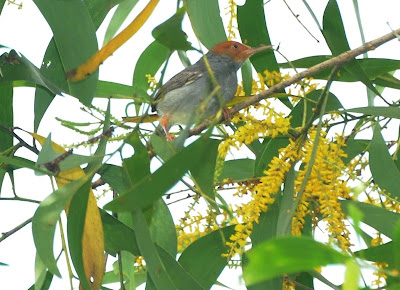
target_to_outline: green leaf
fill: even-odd
[[[166,60],[170,54],[170,50],[165,46],[161,44],[157,41],[154,41],[146,48],[140,56],[135,67],[133,78],[133,86],[143,90],[147,91],[149,87],[148,80],[146,75],[150,74],[151,76],[155,75],[161,66]]]
[[[363,215],[362,222],[374,228],[388,237],[392,239],[395,227],[395,226],[400,219],[400,215],[398,213],[392,212],[383,208],[369,204],[353,201],[349,201],[341,201],[343,208],[343,210],[348,216],[349,212],[349,206],[351,203],[355,207],[360,210]]]
[[[244,5],[237,7],[237,11],[238,27],[240,32],[240,36],[244,43],[252,47],[263,45],[272,45],[266,23],[266,16],[264,12],[264,0],[253,0],[251,1],[246,1]],[[254,55],[251,59],[253,65],[257,72],[262,73],[266,70],[279,72],[279,69],[273,50],[265,50]]]
[[[336,56],[340,54],[350,50],[347,40],[342,20],[338,6],[336,0],[329,0],[324,13],[323,20],[323,30],[322,32],[328,45],[334,56]],[[349,72],[356,78],[363,83],[377,95],[379,95],[379,93],[372,84],[365,72],[357,62],[354,60],[350,62],[343,66],[343,69]],[[340,70],[338,74],[341,74]]]
[[[47,271],[47,268],[40,258],[39,255],[36,255],[35,260],[35,284],[31,287],[35,290],[44,290],[48,289],[51,283],[53,276],[52,274]]]
[[[175,257],[177,253],[177,241],[176,230],[174,222],[170,211],[167,205],[164,200],[160,197],[154,204],[153,212],[149,228],[152,240],[159,246],[165,250],[171,256]]]
[[[14,87],[17,86],[28,86],[39,85],[47,89],[55,94],[60,94],[62,90],[44,77],[41,73],[38,68],[33,65],[29,60],[22,55],[18,55],[15,50],[11,50],[9,53],[5,53],[0,56],[0,66],[1,70],[0,77],[0,84],[2,85],[5,83],[12,83]]]
[[[312,270],[316,267],[324,266],[330,264],[334,264],[343,263],[350,258],[334,250],[330,247],[324,244],[320,243],[309,237],[295,237],[285,237],[267,241],[260,244],[249,251],[247,255],[249,260],[244,276],[247,285],[253,284],[279,276],[286,274],[290,274],[299,272]]]
[[[277,225],[277,230],[276,234],[279,238],[279,236],[285,236],[290,235],[292,228],[292,220],[295,213],[292,210],[294,202],[294,196],[295,196],[294,192],[295,186],[296,172],[292,164],[289,171],[286,176],[286,179],[284,184],[284,188],[282,200],[282,203],[280,207],[279,215]]]
[[[68,213],[67,233],[68,239],[68,244],[70,252],[71,259],[81,284],[84,289],[89,289],[91,288],[85,274],[83,256],[83,248],[82,244],[86,213],[87,205],[88,204],[89,190],[91,184],[90,180],[81,187],[78,190],[71,200]]]
[[[237,181],[246,180],[252,177],[253,175],[253,170],[255,162],[255,160],[251,159],[237,159],[233,160],[229,160],[224,163],[224,166],[222,172],[219,177],[219,182],[223,182],[225,178],[226,179],[230,179],[234,182]]]
[[[102,180],[109,184],[111,187],[119,193],[127,191],[131,188],[131,185],[127,179],[124,173],[124,169],[122,167],[114,165],[108,164],[104,164],[101,168],[98,173],[101,175]]]
[[[259,219],[259,223],[254,223],[254,228],[250,236],[252,245],[254,247],[263,242],[272,239],[276,237],[277,233],[277,229],[279,212],[281,207],[282,199],[282,194],[280,191],[275,198],[275,202],[269,207],[267,212],[261,212]],[[252,285],[247,285],[248,290],[256,290],[273,289],[277,289],[282,288],[283,282],[283,277],[277,277]],[[245,274],[248,268],[244,267],[248,264],[248,260],[247,253],[243,253],[243,265],[242,270]]]
[[[214,181],[214,176],[216,163],[218,152],[218,147],[220,143],[220,140],[210,139],[211,142],[209,146],[208,154],[204,156],[200,163],[195,166],[191,169],[191,173],[196,183],[207,198],[207,202],[212,202],[210,203],[215,204]]]
[[[200,238],[188,246],[182,253],[178,260],[187,273],[197,281],[206,289],[210,289],[224,268],[227,264],[227,259],[222,257],[221,254],[227,252],[228,248],[225,243],[234,232],[234,226],[230,226],[215,231]]]
[[[13,88],[12,84],[8,83],[6,84],[0,84],[0,124],[6,128],[13,128]],[[12,147],[13,143],[13,136],[10,134],[0,129],[0,153]],[[1,185],[1,180],[0,183]]]
[[[171,50],[184,50],[184,51],[192,49],[191,43],[187,41],[187,37],[186,33],[182,29],[182,21],[185,14],[185,8],[179,8],[175,15],[174,15],[163,23],[153,29],[152,34],[155,39],[160,43],[167,47]]]
[[[40,70],[40,72],[43,76],[66,92],[69,92],[68,84],[65,72],[59,53],[53,37],[46,50]],[[40,122],[46,111],[49,106],[53,100],[56,94],[55,92],[51,92],[37,85],[35,93],[34,110],[34,131],[36,132],[39,126]]]
[[[125,141],[129,144],[134,148],[134,155],[129,158],[125,158],[123,161],[123,166],[125,174],[129,181],[132,186],[136,185],[137,183],[150,174],[150,161],[148,153],[146,148],[141,141],[137,132],[135,131],[127,137]]]
[[[241,68],[241,72],[243,84],[243,88],[246,95],[247,96],[251,95],[251,93],[253,82],[253,74],[251,64],[249,60],[246,60],[243,64]]]
[[[178,289],[174,283],[172,277],[163,263],[159,255],[156,247],[151,238],[149,230],[145,218],[141,209],[137,209],[132,212],[132,220],[135,231],[137,233],[136,238],[139,249],[146,262],[147,271],[150,276],[152,281],[157,289]]]
[[[380,116],[390,118],[400,119],[400,108],[398,107],[361,107],[357,108],[354,108],[342,111],[345,112],[359,113],[372,116]]]
[[[88,181],[86,177],[72,182],[58,189],[41,202],[33,217],[32,224],[32,229],[34,241],[38,254],[43,262],[49,270],[52,273],[60,277],[61,276],[57,267],[57,264],[53,254],[53,242],[56,225],[61,213],[76,192]]]
[[[122,84],[105,81],[99,81],[96,92],[95,97],[98,98],[126,99],[145,102],[148,103],[150,102],[150,98],[146,91],[137,87],[133,86],[124,85]]]
[[[34,170],[43,174],[49,174],[49,171],[43,169],[36,166],[34,162],[31,161],[17,156],[11,157],[0,155],[0,163],[4,163],[10,165],[14,169],[24,168],[28,168]]]
[[[114,13],[112,17],[105,33],[104,41],[103,42],[103,46],[107,43],[115,36],[117,32],[132,10],[138,2],[138,0],[125,0],[120,3]]]
[[[381,129],[379,124],[375,124],[373,137],[370,144],[369,153],[369,163],[371,172],[375,183],[379,185],[380,188],[386,190],[387,194],[391,194],[392,198],[400,198],[400,188],[398,183],[400,179],[400,173],[395,164],[391,156],[388,151],[386,144],[381,134]]]
[[[183,0],[184,6],[188,14],[193,30],[197,37],[206,48],[211,49],[215,45],[219,43],[227,40],[223,23],[221,18],[220,13],[219,5],[217,0],[205,0],[201,1],[195,0]]]
[[[393,253],[394,249],[394,244],[393,242],[389,242],[375,247],[370,247],[366,249],[355,252],[355,256],[362,259],[375,262],[382,262],[386,263],[390,266],[388,267],[393,267],[395,261]]]
[[[92,21],[95,28],[95,30],[97,30],[107,15],[110,10],[116,5],[122,3],[120,2],[124,2],[124,0],[83,0],[84,3],[90,15]]]
[[[400,61],[391,59],[369,58],[355,60],[361,67],[370,80],[376,84],[381,83],[385,86],[398,88],[400,83],[399,80],[390,75],[389,73],[400,68]],[[332,58],[332,56],[321,55],[319,56],[312,56],[278,64],[282,68],[309,68]],[[335,77],[335,81],[350,82],[355,82],[359,80],[357,76],[355,76],[346,70],[341,70],[340,74]],[[325,70],[312,75],[316,79],[328,79],[330,72],[329,70]]]
[[[356,136],[351,136],[346,142],[346,146],[342,147],[347,156],[346,158],[343,158],[343,162],[346,164],[352,160],[352,159],[366,150],[366,146],[363,146],[364,143],[365,145],[365,140],[357,140],[353,138]]]
[[[110,215],[105,211],[100,209],[100,213],[103,225],[104,235],[105,248],[108,253],[114,256],[119,252],[123,250],[128,251],[136,256],[140,256],[140,252],[138,247],[136,243],[136,236],[134,231],[129,227]]]
[[[360,267],[354,259],[350,259],[345,262],[346,269],[345,276],[345,280],[342,286],[342,290],[352,290],[359,289],[358,284],[360,278],[361,270],[360,272]]]
[[[293,128],[302,126],[303,117],[306,113],[305,120],[310,119],[313,115],[313,111],[315,108],[317,102],[321,95],[323,91],[321,90],[316,90],[307,94],[307,100],[303,100],[298,103],[291,112],[289,116],[292,116],[291,121],[291,125]],[[330,93],[329,94],[325,112],[328,113],[331,111],[336,111],[342,108],[342,106],[340,102],[334,94]],[[306,112],[304,113],[304,105],[306,101]]]
[[[41,12],[52,30],[56,45],[65,71],[69,71],[78,67],[89,59],[98,49],[95,28],[88,10],[84,2],[79,0],[62,1],[42,0],[35,0],[34,2]],[[96,90],[98,78],[98,71],[97,71],[82,81],[78,82],[72,82],[68,81],[69,87],[69,93],[73,96],[78,98],[84,105],[89,105],[93,98]]]
[[[157,171],[143,179],[130,190],[125,192],[121,192],[119,197],[105,206],[105,209],[119,212],[120,211],[131,211],[135,209],[143,208],[151,204],[165,193],[182,177],[184,173],[196,166],[207,156],[210,147],[214,142],[207,138],[199,138],[199,139],[182,150],[172,157],[160,167]]]
[[[265,138],[262,144],[262,147],[256,159],[254,166],[254,176],[258,177],[264,175],[264,171],[267,170],[269,165],[273,158],[273,157],[278,156],[278,150],[287,146],[289,143],[288,139],[271,139]]]
[[[177,288],[178,289],[198,289],[200,290],[205,289],[192,277],[188,274],[185,270],[173,257],[173,256],[161,247],[157,246],[156,247],[159,255],[168,272]]]

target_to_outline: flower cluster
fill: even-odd
[[[229,21],[227,25],[228,39],[229,40],[236,39],[236,31],[238,30],[237,25],[237,15],[236,11],[237,5],[235,1],[236,0],[228,0],[228,7],[225,9],[227,10],[226,15],[229,15]]]
[[[286,174],[289,170],[293,162],[298,159],[297,147],[294,141],[290,140],[290,144],[286,147],[279,150],[279,157],[274,157],[269,166],[269,169],[264,172],[265,176],[260,178],[260,182],[255,186],[252,194],[252,198],[250,202],[239,207],[236,214],[243,220],[235,226],[235,234],[230,237],[230,241],[226,243],[229,248],[228,252],[221,255],[230,259],[234,254],[242,252],[243,248],[247,243],[247,240],[253,229],[254,223],[258,223],[260,214],[267,211],[269,206],[273,204],[275,200],[274,196],[277,194],[284,180]]]
[[[232,118],[232,122],[236,124],[240,122],[244,122],[244,125],[239,127],[236,131],[223,142],[220,144],[219,151],[220,156],[225,156],[228,151],[231,147],[238,149],[244,144],[250,144],[254,141],[260,138],[270,137],[274,138],[280,134],[287,134],[290,126],[290,119],[285,117],[283,113],[279,113],[274,110],[269,102],[265,101],[258,104],[258,108],[253,111],[247,109],[242,113],[238,113]],[[255,117],[256,114],[263,116],[263,119],[259,119]]]
[[[318,217],[323,217],[320,219],[327,223],[327,230],[331,239],[336,240],[339,246],[344,250],[348,250],[350,245],[349,238],[349,232],[345,223],[346,218],[341,208],[340,199],[350,199],[350,189],[347,185],[346,181],[342,179],[345,166],[342,160],[343,157],[347,157],[342,148],[345,144],[342,136],[336,136],[334,143],[327,139],[325,131],[321,133],[312,169],[309,175],[292,223],[292,234],[296,235],[300,235],[305,222],[304,216],[311,214],[314,222],[314,227],[318,221]],[[311,159],[311,153],[315,145],[316,130],[311,130],[308,138],[302,148],[302,156],[300,160],[304,165],[304,169],[300,169],[298,176],[295,182],[295,191],[299,193],[304,181],[306,171]]]

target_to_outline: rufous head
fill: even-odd
[[[252,48],[246,45],[233,41],[226,41],[218,44],[214,46],[211,50],[213,53],[228,56],[237,62],[243,62],[254,54],[258,52],[262,51],[266,49],[271,48],[271,46],[262,46],[254,48]]]

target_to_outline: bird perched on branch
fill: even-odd
[[[186,68],[173,77],[161,87],[155,96],[152,110],[157,112],[160,117],[160,124],[164,130],[168,140],[172,140],[176,137],[170,134],[169,130],[172,125],[177,124],[185,125],[202,122],[222,109],[225,117],[230,117],[229,113],[229,109],[222,107],[233,98],[237,89],[237,71],[241,66],[249,57],[258,52],[271,47],[272,46],[264,46],[253,48],[234,41],[225,41],[214,46],[207,54],[194,64]]]

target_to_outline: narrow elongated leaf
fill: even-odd
[[[69,92],[69,88],[65,74],[62,61],[59,54],[54,38],[52,38],[46,50],[40,70],[40,73],[45,77],[58,86],[65,92]],[[37,131],[41,120],[45,113],[47,109],[53,100],[56,94],[55,92],[51,92],[42,88],[37,86],[35,93],[34,112],[34,131]]]
[[[135,6],[138,2],[138,0],[126,0],[121,3],[120,3],[114,13],[107,28],[104,39],[103,46],[113,38],[131,11]]]
[[[385,117],[390,118],[400,119],[400,108],[398,107],[377,107],[373,106],[375,107],[366,107],[354,108],[342,111],[345,112],[360,113],[362,114],[374,116],[381,116]]]
[[[264,0],[253,0],[251,1],[246,1],[243,6],[238,6],[237,9],[238,26],[241,38],[244,43],[252,47],[263,45],[272,45],[266,23],[266,17],[264,11]],[[263,73],[266,69],[270,71],[275,71],[279,72],[279,68],[273,50],[266,50],[254,55],[251,59],[253,65],[257,72]]]
[[[87,280],[91,282],[92,287],[98,288],[101,284],[102,278],[104,274],[104,237],[101,220],[96,200],[91,188],[89,188],[89,196],[84,223],[84,230],[82,238],[82,250],[84,269]],[[71,169],[59,172],[56,178],[57,186],[60,188],[55,192],[61,192],[59,200],[53,201],[53,198],[49,201],[57,204],[52,208],[45,206],[41,211],[38,220],[42,223],[46,221],[47,215],[50,215],[51,221],[57,220],[62,210],[59,206],[63,205],[68,215],[68,203],[71,199],[86,183],[90,182],[94,174],[98,170],[101,165],[101,161],[97,160],[88,165],[89,171],[87,175],[79,166]],[[52,227],[41,229],[46,230],[47,238],[52,237],[50,241],[45,243],[46,246],[52,245],[54,236],[55,223]],[[65,152],[65,149],[52,141],[52,148],[56,153]],[[100,142],[96,153],[103,152],[105,148],[105,137]],[[33,133],[31,135],[43,145],[46,139],[38,134]],[[106,117],[105,126],[106,130],[108,127],[109,121]],[[68,189],[71,185],[77,183],[75,187]],[[35,214],[35,217],[42,205],[43,201]],[[63,188],[67,188],[68,192],[64,193]],[[47,251],[52,251],[52,247],[48,247]],[[46,200],[55,194],[53,192]]]
[[[7,128],[13,128],[13,87],[11,83],[7,83],[5,84],[0,84],[0,124]],[[13,139],[12,135],[7,133],[0,129],[0,152],[2,152],[9,148],[13,145]],[[1,185],[1,180],[0,183]]]
[[[225,243],[234,232],[234,226],[230,226],[215,231],[197,240],[184,250],[178,260],[187,273],[195,279],[206,289],[210,289],[211,287],[216,281],[221,272],[227,264],[227,259],[222,257],[221,254],[225,253],[228,249]]]
[[[289,143],[288,139],[271,139],[265,138],[262,144],[262,147],[257,157],[254,166],[254,176],[259,177],[257,176],[262,176],[264,175],[264,171],[268,169],[268,166],[272,160],[274,156],[278,156],[278,150],[287,146]]]
[[[400,186],[399,188],[400,173],[395,164],[391,156],[388,151],[386,144],[382,136],[381,131],[379,124],[375,124],[374,133],[372,140],[370,144],[369,153],[369,162],[371,173],[375,183],[379,185],[380,188],[385,189],[388,194],[391,194],[391,198],[400,198]]]
[[[143,144],[138,136],[137,132],[134,132],[126,138],[126,142],[131,145],[134,149],[134,155],[131,157],[123,160],[123,166],[125,174],[129,181],[132,186],[137,184],[140,180],[144,178],[150,174],[150,160],[148,155],[147,148]]]
[[[47,89],[53,93],[58,94],[62,92],[61,88],[58,87],[51,82],[43,76],[37,67],[32,64],[29,60],[22,55],[19,55],[15,50],[11,50],[9,53],[5,53],[0,56],[0,65],[1,69],[0,80],[0,84],[7,83],[11,83],[15,86],[30,86],[39,85]]]
[[[41,12],[50,26],[52,30],[61,61],[64,67],[64,71],[68,71],[74,69],[89,59],[98,49],[95,28],[88,10],[84,2],[79,0],[63,1],[41,0],[35,0],[34,2]],[[83,103],[87,105],[91,103],[95,93],[98,77],[98,71],[81,82],[68,82],[70,94],[76,97]]]
[[[279,212],[281,207],[282,201],[282,193],[280,192],[276,195],[275,201],[272,205],[268,207],[268,212],[261,212],[259,219],[259,223],[255,223],[253,230],[250,236],[252,244],[252,248],[263,242],[268,240],[273,239],[277,236],[278,226],[278,222]],[[247,285],[248,290],[278,289],[282,287],[283,283],[283,277],[277,277],[252,285]],[[247,268],[245,267],[248,263],[247,253],[243,253],[243,273],[246,273]]]
[[[156,245],[157,251],[163,263],[167,269],[174,283],[178,289],[196,289],[200,290],[205,288],[201,286],[199,282],[198,282],[186,272],[186,271],[180,264],[180,263],[175,260],[173,256],[161,247],[157,246]]]
[[[229,160],[224,163],[224,166],[221,174],[219,177],[219,181],[222,182],[226,179],[230,179],[234,182],[237,181],[246,180],[252,177],[255,160],[251,159],[237,159],[233,160]]]
[[[390,72],[400,69],[400,61],[392,59],[368,58],[364,59],[356,59],[355,61],[359,64],[366,74],[371,81],[375,80],[378,77]],[[309,68],[322,62],[328,60],[332,58],[332,56],[324,55],[318,56],[313,56],[295,60],[288,62],[278,64],[282,68]],[[351,82],[358,81],[358,78],[354,77],[350,72],[344,71],[334,79],[337,81],[346,81]],[[314,75],[315,78],[321,78],[326,79],[329,75],[330,72],[327,70]]]
[[[350,50],[347,40],[339,8],[336,0],[329,0],[324,13],[323,22],[323,30],[322,32],[328,45],[334,56],[336,56],[346,51]],[[360,81],[362,82],[377,95],[379,95],[379,93],[372,84],[365,72],[357,62],[354,60],[342,67],[349,72]]]
[[[149,88],[148,81],[146,75],[151,74],[149,75],[154,76],[161,66],[166,60],[170,52],[168,48],[157,41],[153,41],[140,56],[137,63],[135,67],[133,78],[133,86],[143,90],[147,92],[148,86]]]
[[[157,249],[151,238],[149,230],[145,218],[141,209],[137,209],[132,212],[132,219],[133,225],[137,234],[136,238],[139,249],[146,262],[147,270],[151,278],[152,283],[155,285],[156,289],[178,289],[174,283],[172,277],[163,263],[157,251]]]
[[[201,190],[205,194],[207,198],[208,202],[215,203],[214,183],[214,176],[216,163],[218,152],[218,147],[221,141],[210,139],[211,142],[209,146],[208,154],[204,156],[201,162],[191,169],[191,173],[194,179]]]
[[[221,18],[220,13],[219,5],[217,0],[206,0],[202,1],[192,0],[184,0],[184,5],[189,17],[193,30],[198,38],[204,45],[206,47],[210,49],[216,44],[226,40],[226,36],[223,23]]]
[[[104,232],[105,250],[110,254],[114,256],[120,251],[124,250],[128,251],[137,256],[140,256],[140,252],[138,247],[136,243],[136,239],[135,232],[129,227],[110,215],[104,210],[100,210],[100,213],[102,221]]]
[[[53,254],[53,242],[56,225],[61,213],[76,192],[88,181],[83,178],[72,182],[58,189],[41,202],[33,217],[32,224],[32,228],[33,236],[37,252],[43,262],[48,268],[50,272],[60,277],[60,273],[57,267],[57,263]]]
[[[172,157],[160,167],[157,171],[143,179],[134,187],[126,192],[121,192],[119,197],[105,206],[105,209],[116,211],[131,211],[135,209],[143,208],[153,203],[157,199],[167,192],[183,175],[183,174],[197,165],[207,155],[212,142],[210,139],[199,138],[198,140],[182,150]]]
[[[81,187],[73,197],[68,207],[68,225],[67,229],[68,237],[68,244],[70,251],[71,258],[75,269],[78,275],[80,282],[84,289],[88,289],[91,288],[85,274],[84,264],[83,249],[83,244],[82,246],[83,239],[86,211],[88,203],[89,193],[89,189],[91,184],[90,181]]]
[[[177,243],[176,228],[170,211],[167,205],[164,200],[161,198],[154,203],[154,207],[149,228],[152,240],[159,246],[163,248],[166,252],[174,258],[177,254]]]
[[[375,247],[371,247],[355,252],[356,257],[370,261],[388,263],[389,267],[393,267],[395,261],[393,253],[394,249],[394,244],[392,241]]]
[[[396,213],[392,212],[380,207],[369,204],[353,201],[347,201],[341,201],[343,207],[343,211],[347,214],[349,214],[349,210],[348,208],[350,204],[351,204],[362,212],[363,216],[362,222],[374,228],[378,231],[391,238],[393,237],[394,230],[396,223],[400,221],[400,215]]]
[[[313,115],[313,111],[315,108],[317,102],[321,95],[323,91],[321,90],[317,90],[310,92],[307,96],[307,100],[300,101],[295,107],[290,114],[292,117],[291,122],[291,126],[298,127],[302,126],[303,118],[308,121]],[[331,111],[336,111],[342,108],[342,105],[338,99],[333,93],[329,93],[328,99],[325,112],[326,111],[327,113]],[[306,110],[304,110],[304,102],[306,102]]]
[[[149,102],[150,98],[145,90],[139,88],[134,86],[130,86],[117,83],[110,82],[104,81],[99,81],[97,88],[95,97],[100,98],[128,99],[139,100],[143,102]]]
[[[343,263],[350,258],[334,250],[330,247],[324,244],[320,243],[309,237],[286,237],[273,240],[266,241],[250,250],[247,255],[249,260],[244,276],[247,286],[285,274],[289,274],[311,270],[317,267],[333,264]]]
[[[163,23],[153,29],[152,34],[155,39],[159,42],[167,47],[172,50],[184,50],[184,51],[192,49],[191,43],[187,41],[187,37],[186,33],[182,29],[182,22],[184,15],[185,17],[185,12],[184,8],[179,8],[175,15],[174,15]]]

